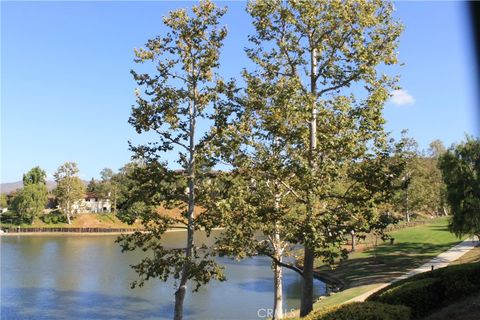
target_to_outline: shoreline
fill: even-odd
[[[50,236],[54,235],[59,236],[70,236],[68,235],[77,236],[82,236],[89,235],[94,236],[117,235],[126,234],[130,234],[135,233],[131,231],[129,232],[16,232],[2,233],[1,232],[0,237],[7,236],[43,236],[41,235]]]
[[[114,235],[128,234],[132,234],[137,231],[142,231],[141,229],[133,231],[132,230],[126,231],[92,231],[88,232],[76,231],[43,231],[21,232],[4,232],[0,233],[0,236],[36,236],[49,235],[47,236],[56,235],[60,236],[71,235],[78,236],[93,235],[97,236]],[[186,232],[187,230],[183,228],[173,228],[165,231],[165,233]],[[224,228],[215,228],[211,230],[221,230]],[[102,229],[108,229],[107,227]],[[142,232],[147,232],[146,230]]]

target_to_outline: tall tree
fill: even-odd
[[[48,191],[46,185],[46,172],[37,166],[31,169],[30,171],[23,175],[23,188],[16,195],[13,200],[12,206],[14,211],[15,211],[19,214],[23,221],[33,223],[35,216],[39,215],[45,208],[47,201],[47,195]]]
[[[85,191],[85,187],[82,181],[77,175],[79,171],[76,162],[67,162],[59,167],[54,174],[54,177],[57,185],[54,191],[55,196],[56,196],[61,209],[66,215],[68,224],[71,224],[71,218],[75,211],[74,204],[83,198]]]
[[[158,179],[169,177],[178,181],[187,181],[187,198],[185,198],[185,188],[177,197],[177,204],[183,208],[183,220],[166,217],[158,217],[156,206],[149,206],[143,217],[144,226],[153,232],[149,234],[136,234],[124,237],[122,241],[124,250],[132,250],[139,247],[154,251],[155,259],[144,259],[141,264],[134,267],[141,277],[141,282],[157,276],[165,281],[170,275],[179,280],[175,296],[174,319],[183,319],[183,306],[188,280],[195,280],[197,287],[213,278],[222,278],[220,270],[212,260],[199,257],[200,253],[193,244],[194,232],[201,227],[196,222],[195,209],[204,175],[210,165],[204,162],[204,146],[209,142],[199,137],[199,130],[197,122],[209,116],[210,108],[216,100],[223,85],[214,72],[219,68],[219,53],[227,33],[226,28],[220,26],[220,19],[227,10],[218,8],[210,1],[202,1],[190,11],[183,9],[172,11],[162,21],[169,30],[165,35],[149,40],[145,47],[135,51],[137,64],[151,62],[157,72],[153,74],[132,72],[134,79],[144,89],[136,91],[137,105],[132,108],[132,114],[129,121],[138,133],[149,132],[155,133],[158,140],[146,145],[130,147],[135,153],[136,158],[144,160],[146,168],[163,168],[158,160],[167,152],[178,152],[178,162],[183,168],[180,172],[174,173],[159,169],[162,174]],[[162,247],[160,243],[161,236],[166,228],[185,223],[187,232],[184,250],[171,250]],[[163,199],[158,196],[157,201],[161,203]],[[151,246],[152,240],[157,246]]]
[[[392,16],[393,4],[381,1],[291,1],[271,0],[249,2],[248,10],[253,18],[256,34],[250,38],[255,46],[248,52],[251,59],[271,77],[282,75],[289,78],[295,92],[304,99],[293,108],[298,111],[296,126],[292,126],[289,134],[298,140],[292,158],[297,167],[298,185],[290,187],[303,192],[303,200],[306,204],[306,211],[298,232],[300,239],[304,246],[303,271],[304,284],[302,293],[301,316],[305,316],[313,309],[313,266],[315,257],[323,255],[331,243],[336,243],[343,237],[341,229],[335,226],[335,221],[339,221],[333,208],[337,208],[341,202],[348,200],[348,196],[336,194],[334,186],[340,173],[352,163],[374,158],[374,153],[383,147],[384,142],[382,108],[394,83],[388,76],[378,74],[377,66],[397,64],[396,51],[402,27]],[[366,99],[354,94],[363,89]]]
[[[86,191],[89,192],[93,192],[95,193],[99,191],[99,184],[93,177],[89,182],[86,187]]]
[[[137,186],[135,182],[134,172],[138,164],[134,162],[126,163],[122,168],[120,168],[114,179],[118,187],[117,202],[117,206],[118,210],[117,215],[123,215],[128,214],[127,210],[131,204],[132,193],[136,191]],[[130,222],[130,219],[128,219],[124,216],[126,222]],[[135,221],[131,221],[132,223]]]
[[[429,144],[428,152],[429,156],[435,159],[437,159],[441,156],[447,151],[444,144],[441,140],[437,139],[436,139]]]
[[[235,168],[233,172],[217,177],[214,191],[221,190],[218,201],[211,203],[211,215],[218,214],[217,224],[225,229],[224,236],[220,237],[218,244],[221,252],[240,258],[255,255],[264,255],[271,258],[274,280],[273,319],[283,318],[282,273],[283,258],[290,250],[288,221],[297,209],[297,203],[287,184],[294,176],[286,150],[289,141],[281,136],[287,131],[290,123],[289,114],[289,107],[296,97],[288,92],[288,79],[284,78],[278,81],[266,81],[263,74],[250,74],[245,72],[244,77],[247,84],[244,95],[232,99],[226,104],[216,103],[216,126],[212,133],[215,138],[217,151],[222,161],[227,163]],[[265,236],[265,240],[259,241],[258,232]],[[295,266],[288,266],[298,271]]]
[[[0,196],[0,207],[1,209],[9,207],[8,206],[7,199],[7,195],[3,193],[1,193]]]
[[[460,237],[464,235],[475,235],[480,238],[480,138],[467,137],[465,142],[451,148],[440,157],[439,166],[442,171],[447,191],[447,199],[453,215],[451,218],[449,226],[450,230]]]
[[[426,213],[438,215],[440,212],[446,213],[445,191],[445,185],[442,179],[441,172],[438,167],[438,159],[445,149],[439,140],[432,142],[428,150],[421,152],[418,149],[418,145],[415,140],[404,135],[403,139],[405,144],[405,155],[407,163],[405,170],[402,175],[402,182],[403,190],[397,193],[396,198],[396,208],[398,212],[403,212],[405,216],[405,220],[409,221],[412,213]]]
[[[412,189],[412,181],[417,182],[414,186],[418,185],[419,180],[418,178],[420,175],[418,171],[420,160],[420,153],[418,149],[418,144],[416,140],[412,138],[407,136],[407,130],[402,130],[402,140],[405,146],[404,151],[406,159],[406,166],[401,178],[403,193],[399,196],[402,209],[405,215],[405,221],[410,222],[411,213],[412,209],[420,207],[418,201],[420,198],[411,196],[415,194]]]
[[[439,167],[439,160],[442,155],[446,153],[446,148],[441,140],[438,139],[433,141],[429,144],[428,153],[429,157],[427,161],[428,170],[430,197],[428,197],[429,201],[430,208],[434,209],[437,216],[440,211],[443,215],[447,215],[447,207],[448,205],[446,199],[446,186],[443,180],[443,176]]]
[[[30,171],[23,175],[23,185],[36,184],[41,184],[46,185],[46,172],[43,170],[38,166],[33,168]]]
[[[100,172],[101,178],[101,182],[99,186],[99,191],[98,189],[100,195],[102,199],[107,199],[111,202],[112,212],[116,214],[117,208],[117,202],[120,190],[119,182],[118,178],[111,168],[105,168]]]

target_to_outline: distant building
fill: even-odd
[[[99,197],[96,193],[92,192],[87,192],[82,200],[78,201],[73,204],[73,209],[75,213],[110,213],[112,208],[111,207],[111,203],[109,199],[104,199]]]

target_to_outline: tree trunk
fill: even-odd
[[[175,301],[174,316],[174,320],[183,320],[183,305],[187,287],[187,283],[189,275],[190,269],[190,265],[192,256],[194,228],[193,223],[194,194],[193,189],[193,179],[190,179],[189,184],[190,191],[189,192],[188,220],[188,222],[186,255],[186,259],[183,267],[179,287],[175,293]]]
[[[304,252],[303,280],[303,286],[302,290],[301,303],[300,316],[303,317],[307,315],[312,311],[313,307],[313,272],[314,254],[314,250],[309,248],[305,245]]]
[[[191,102],[189,110],[190,121],[189,130],[189,152],[188,175],[188,183],[189,193],[187,217],[188,217],[187,236],[187,242],[185,256],[185,262],[182,271],[179,287],[175,293],[175,297],[174,320],[183,320],[183,307],[189,275],[192,256],[193,245],[194,227],[195,188],[195,123],[196,125],[195,116],[196,111],[195,108],[195,102]],[[196,90],[194,87],[194,94],[196,97]]]
[[[283,306],[282,283],[282,267],[278,263],[274,261],[274,297],[273,316],[273,320],[283,319]],[[281,262],[283,257],[283,248],[280,236],[279,224],[275,221],[275,230],[273,247],[275,251],[275,258]],[[278,211],[280,203],[280,197],[277,190],[277,192],[275,195],[275,210]]]
[[[71,208],[70,210],[70,204],[67,203],[66,206],[66,211],[67,221],[70,226],[71,223],[70,212]]]
[[[409,197],[408,186],[407,184],[406,193],[406,221],[409,222],[410,222],[409,204]],[[408,178],[408,175],[407,176]]]
[[[355,252],[356,246],[356,242],[355,231],[353,230],[351,230],[351,251],[354,252]]]
[[[314,174],[316,164],[315,155],[315,151],[317,147],[317,113],[316,98],[317,90],[316,85],[317,63],[317,51],[314,47],[311,52],[311,61],[310,86],[311,84],[310,92],[312,95],[312,105],[310,127],[309,163],[311,174]],[[303,317],[309,314],[313,308],[313,278],[314,248],[312,248],[308,241],[306,241],[304,251],[303,284],[301,302],[300,316]],[[308,229],[314,215],[314,195],[312,190],[310,190],[308,197],[306,229],[307,227]],[[313,235],[307,235],[307,237],[311,237]]]
[[[283,306],[282,285],[282,279],[283,275],[282,272],[282,268],[278,263],[274,262],[274,302],[273,319],[275,320],[282,319],[283,317]],[[281,255],[276,259],[282,259]]]
[[[67,200],[66,204],[66,208],[67,221],[70,226],[71,223],[70,215],[71,213],[71,205],[70,200]],[[67,195],[69,199],[70,197],[70,181],[69,179],[67,186]]]
[[[183,319],[183,306],[186,290],[186,281],[182,281],[183,284],[181,284],[175,293],[175,301],[174,314],[174,318],[175,320],[179,320]],[[183,275],[182,278],[183,280]]]
[[[116,214],[117,200],[117,195],[115,190],[114,194],[113,209],[113,213]]]

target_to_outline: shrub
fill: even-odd
[[[431,310],[435,309],[444,299],[444,293],[441,289],[438,278],[426,278],[411,282],[407,282],[386,291],[374,301],[395,305],[404,305],[410,307],[412,312],[412,316],[416,318],[426,314]],[[433,291],[436,294],[432,294]]]
[[[66,223],[67,221],[66,217],[58,210],[54,210],[56,211],[53,211],[48,214],[43,215],[40,219],[45,223],[49,224]]]
[[[22,220],[20,215],[16,212],[12,210],[8,210],[7,212],[1,214],[0,217],[0,221],[3,223],[15,224],[18,225],[22,223]]]
[[[328,309],[317,312],[308,317],[309,320],[406,320],[410,319],[410,308],[403,306],[397,306],[385,304],[377,302],[357,302],[341,305],[341,306]]]
[[[368,298],[367,301],[374,301],[396,305],[403,305],[411,308],[413,318],[420,318],[439,308],[447,305],[463,297],[476,292],[480,292],[480,262],[471,264],[457,265],[439,269],[421,274],[415,276],[395,283],[379,291]]]

